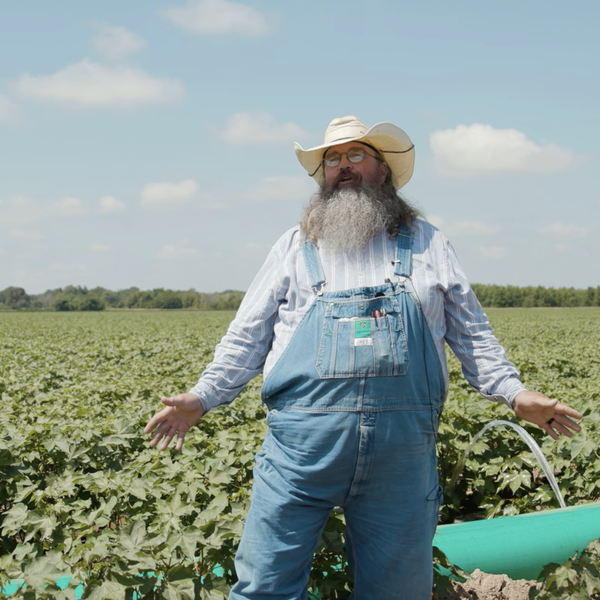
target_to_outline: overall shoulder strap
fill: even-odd
[[[403,225],[399,230],[396,240],[396,247],[394,265],[394,274],[399,277],[410,277],[412,273],[412,248],[414,233],[405,226]]]
[[[314,242],[308,239],[304,239],[300,243],[309,277],[309,281],[312,289],[320,296],[323,292],[323,288],[326,283],[321,261],[319,255],[318,250]]]

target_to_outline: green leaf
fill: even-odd
[[[200,524],[207,522],[216,518],[223,514],[223,512],[229,504],[229,495],[225,492],[218,492],[209,504],[200,514],[197,521]]]
[[[570,585],[574,585],[578,583],[577,571],[570,567],[564,566],[560,566],[556,571],[556,585],[559,587],[569,587]]]
[[[23,564],[22,569],[22,575],[27,585],[36,590],[43,590],[44,586],[48,583],[69,575],[69,567],[62,562],[60,554],[56,552],[50,552],[46,555],[32,560]]]
[[[9,450],[4,448],[0,448],[0,466],[3,467],[12,466],[15,462],[15,458],[13,454]]]
[[[57,520],[55,515],[48,515],[44,512],[38,510],[34,511],[29,511],[29,512],[25,521],[25,525],[29,525],[31,527],[27,527],[27,534],[24,541],[28,541],[33,538],[36,533],[40,532],[42,539],[49,538],[57,526]]]
[[[196,576],[192,568],[188,566],[178,565],[168,570],[165,577],[167,586],[166,593],[167,597],[172,598],[177,598],[183,600],[195,600],[195,589],[194,580]]]
[[[588,457],[590,455],[596,450],[598,446],[597,442],[591,440],[587,438],[585,434],[580,433],[571,440],[570,446],[571,458],[574,459],[581,455],[584,457]]]
[[[131,480],[131,482],[128,488],[129,493],[133,495],[142,500],[146,500],[147,497],[146,490],[143,480],[138,478],[136,478]]]
[[[519,488],[523,485],[524,486],[529,487],[531,483],[531,474],[527,471],[522,470],[520,471],[509,471],[501,474],[500,479],[502,486],[500,487],[504,487],[508,485],[513,493],[516,493]]]
[[[542,569],[539,574],[537,578],[538,580],[543,579],[547,579],[556,569],[560,567],[560,565],[556,563],[547,563]]]
[[[98,585],[94,586],[92,592],[86,597],[90,600],[125,600],[127,588],[116,581],[107,581],[102,582]]]
[[[195,527],[187,527],[184,531],[171,533],[167,541],[167,547],[171,550],[176,548],[180,548],[182,552],[186,557],[191,558],[195,556],[197,546],[204,538],[203,534]]]
[[[6,512],[4,518],[2,531],[4,535],[14,535],[19,532],[19,531],[26,522],[29,512],[28,507],[22,503],[17,503],[11,507],[11,509]]]
[[[144,547],[147,540],[146,526],[143,520],[139,519],[128,523],[125,527],[120,530],[119,537],[119,544],[123,550],[138,552]]]

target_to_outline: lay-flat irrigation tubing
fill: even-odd
[[[450,563],[469,573],[477,569],[492,574],[506,574],[512,579],[537,579],[542,568],[549,563],[562,564],[576,552],[580,552],[593,540],[600,538],[600,502],[585,504],[572,507],[566,507],[553,473],[537,443],[523,428],[509,421],[497,420],[489,423],[473,438],[455,469],[449,487],[453,487],[464,465],[465,460],[471,448],[488,429],[497,426],[508,426],[514,429],[527,444],[539,462],[563,508],[484,520],[438,526],[433,542],[446,556]],[[0,591],[0,595],[11,596],[23,586],[23,582],[13,582]],[[65,590],[71,579],[67,576],[57,581],[60,588]],[[76,587],[75,599],[80,599],[83,593],[83,583]]]
[[[488,429],[499,426],[508,426],[517,432],[538,460],[561,506],[557,509],[471,522],[439,526],[433,542],[446,556],[450,563],[470,573],[477,568],[490,574],[505,574],[514,579],[537,579],[542,568],[549,563],[561,564],[577,552],[581,552],[590,541],[600,538],[600,503],[592,503],[571,507],[566,507],[552,469],[534,439],[520,426],[508,421],[496,420],[489,423],[473,438],[455,469],[448,487],[452,488],[456,483],[471,448]]]
[[[549,563],[562,564],[577,551],[581,552],[590,541],[600,538],[600,502],[479,521],[439,526],[433,542],[446,556],[451,563],[470,573],[477,568],[487,573],[508,575],[511,579],[537,579],[542,568]]]
[[[13,582],[7,585],[4,589],[0,590],[0,595],[9,597],[17,593],[21,589],[26,587],[22,581]],[[67,589],[72,578],[69,576],[65,576],[56,581],[57,586],[62,590]],[[84,588],[83,584],[80,583],[75,590],[75,600],[79,600],[83,596]]]
[[[592,540],[600,538],[600,501],[571,507],[485,520],[439,526],[433,542],[447,557],[451,563],[470,573],[477,568],[487,573],[507,575],[513,579],[536,579],[544,566],[551,562],[561,564],[577,551],[581,552]],[[18,591],[19,586],[16,582],[2,590],[0,594],[10,596]],[[80,598],[83,591],[83,585],[79,584],[75,597]],[[70,577],[60,580],[61,587],[67,587]]]

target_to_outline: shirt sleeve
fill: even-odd
[[[198,397],[205,413],[217,406],[231,403],[243,389],[249,381],[261,372],[273,340],[273,328],[277,317],[280,304],[284,301],[289,280],[283,267],[286,249],[292,242],[292,236],[289,231],[277,243],[270,252],[264,264],[253,281],[225,335],[215,349],[214,359],[205,369],[198,382],[190,391]]]
[[[449,241],[445,240],[445,265],[447,269],[448,288],[445,293],[446,341],[461,363],[463,373],[468,382],[484,396],[491,400],[503,402],[512,409],[515,395],[527,388],[520,382],[518,370],[507,360],[504,350],[493,333],[491,326],[460,265],[454,250]]]

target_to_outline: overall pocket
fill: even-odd
[[[321,378],[377,377],[402,376],[407,373],[409,366],[409,357],[405,330],[395,297],[384,296],[357,300],[336,302],[328,301],[324,317],[316,363],[316,370]]]

